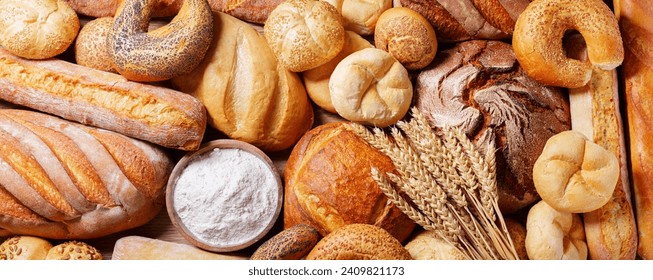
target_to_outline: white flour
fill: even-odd
[[[199,239],[210,245],[222,247],[229,247],[241,245],[257,237],[275,217],[275,212],[279,202],[279,190],[272,172],[262,160],[251,154],[238,149],[220,149],[216,148],[189,163],[178,179],[174,192],[174,208],[184,225]]]

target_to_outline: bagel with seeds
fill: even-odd
[[[145,82],[161,81],[191,72],[203,59],[213,38],[213,15],[207,0],[186,0],[178,13],[169,24],[152,31],[146,31],[156,0],[126,0],[118,7],[113,26],[107,38],[108,52],[115,70],[129,80]]]

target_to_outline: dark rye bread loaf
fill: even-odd
[[[515,24],[517,18],[530,2],[529,0],[400,0],[400,4],[421,14],[432,24],[436,32],[438,40],[446,42],[457,41],[462,41],[472,39],[498,39],[509,38],[513,31]]]
[[[561,91],[551,87],[544,86],[528,77],[518,64],[510,45],[502,42],[474,40],[460,43],[450,49],[439,52],[433,63],[418,75],[415,85],[416,97],[415,101],[417,108],[427,116],[435,127],[449,126],[462,127],[466,134],[484,150],[487,145],[494,145],[497,150],[496,157],[499,204],[502,211],[506,213],[514,212],[531,204],[539,199],[533,184],[532,169],[548,138],[562,131],[570,130],[570,114],[568,101]]]

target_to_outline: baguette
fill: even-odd
[[[17,235],[29,235],[55,239],[82,239],[99,237],[145,224],[162,209],[165,188],[172,165],[171,159],[156,146],[109,131],[85,126],[42,113],[24,110],[4,109],[0,111],[0,228]]]
[[[653,25],[653,7],[648,2],[631,0],[614,0],[614,7],[619,21],[624,44],[625,57],[622,68],[629,135],[631,173],[639,240],[637,252],[642,259],[653,259],[653,223],[651,219],[653,215],[653,190],[650,185],[653,180],[653,125]]]
[[[204,251],[191,245],[171,242],[144,237],[136,236],[126,236],[117,240],[114,247],[112,255],[112,260],[246,260],[248,257],[232,254],[221,254]]]
[[[82,123],[114,131],[135,138],[151,142],[165,147],[186,150],[196,150],[200,145],[206,126],[206,112],[201,102],[195,98],[184,93],[165,88],[128,81],[122,76],[54,59],[36,61],[19,58],[0,48],[0,99]]]
[[[594,67],[590,80],[584,87],[569,89],[570,108],[572,125],[572,130],[582,133],[591,141],[613,153],[619,161],[620,173],[615,189],[610,200],[599,209],[583,214],[590,259],[632,259],[636,258],[637,234],[634,212],[632,207],[629,181],[625,140],[620,110],[617,74],[616,70],[604,70]],[[568,55],[572,57],[587,61],[587,50],[581,36],[573,36],[569,41]]]

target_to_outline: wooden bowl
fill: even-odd
[[[192,244],[203,249],[214,252],[231,252],[243,249],[255,243],[265,236],[273,226],[279,216],[283,202],[283,187],[280,175],[270,158],[264,152],[252,145],[242,141],[227,139],[221,139],[208,142],[204,144],[196,151],[187,154],[181,158],[174,168],[168,181],[166,192],[166,205],[168,214],[174,226],[181,235]],[[175,207],[175,190],[179,179],[186,167],[199,157],[212,151],[217,148],[222,149],[238,149],[255,156],[260,159],[273,175],[275,182],[276,192],[273,191],[277,197],[274,199],[276,206],[272,216],[268,217],[258,217],[263,224],[259,227],[260,231],[254,238],[236,244],[224,245],[211,244],[203,240],[190,230],[179,215]],[[260,208],[260,205],[251,205],[250,208]],[[216,211],[220,211],[220,205],[216,205]],[[225,164],[225,168],[229,168],[228,164]]]

